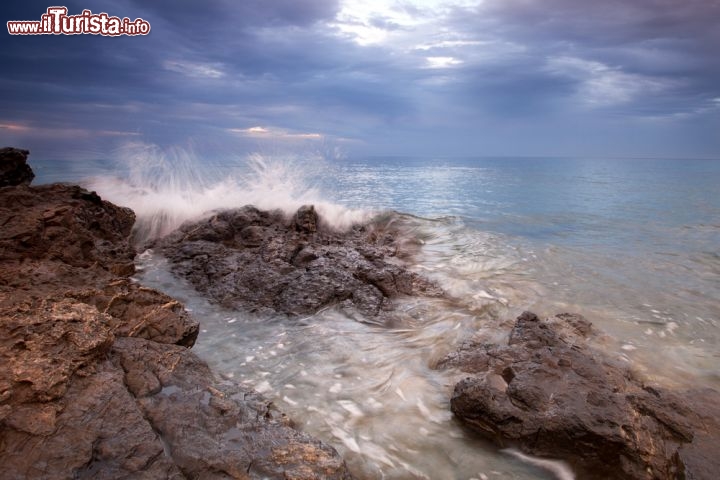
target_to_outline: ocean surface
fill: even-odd
[[[412,322],[393,329],[354,321],[333,308],[299,319],[252,316],[244,312],[219,309],[170,273],[164,258],[150,250],[139,255],[137,280],[181,299],[200,321],[202,330],[195,351],[209,362],[218,376],[260,390],[293,418],[301,428],[338,448],[357,478],[380,479],[516,479],[573,478],[561,462],[554,465],[554,472],[528,464],[475,438],[460,427],[449,412],[449,399],[459,372],[434,370],[434,364],[472,334],[502,343],[516,315],[529,309],[544,317],[567,311],[584,314],[601,332],[593,346],[621,359],[649,380],[677,389],[700,385],[720,388],[720,160],[564,158],[327,158],[320,155],[252,156],[216,159],[199,158],[187,152],[135,149],[113,159],[80,163],[30,159],[39,182],[77,181],[113,202],[133,208],[138,215],[137,241],[163,234],[214,209],[237,207],[249,203],[290,212],[309,202],[338,229],[382,212],[394,216],[407,235],[422,241],[423,247],[411,268],[438,281],[456,301],[452,306],[433,299],[402,299],[396,305]]]

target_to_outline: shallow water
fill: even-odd
[[[408,317],[402,327],[389,328],[358,322],[331,308],[305,318],[260,317],[237,311],[219,309],[200,296],[187,284],[170,273],[165,259],[149,251],[140,256],[138,278],[143,284],[163,290],[181,300],[202,323],[200,336],[193,350],[209,362],[216,374],[262,392],[295,421],[300,428],[333,445],[341,453],[355,477],[363,479],[422,479],[455,478],[551,479],[556,478],[544,470],[527,464],[466,433],[453,418],[448,405],[453,386],[461,377],[455,372],[434,370],[431,366],[467,336],[493,321],[491,315],[467,310],[445,301],[424,299],[407,299],[398,303],[398,309]]]
[[[157,234],[208,210],[251,203],[291,211],[302,203],[314,203],[338,227],[385,209],[406,212],[397,216],[407,234],[424,242],[412,268],[438,281],[455,300],[404,299],[396,305],[407,316],[404,324],[393,329],[372,326],[347,318],[332,308],[302,319],[269,318],[218,309],[168,273],[163,259],[149,252],[141,256],[139,280],[183,300],[202,323],[202,332],[195,349],[220,374],[264,392],[305,430],[337,447],[360,478],[553,478],[546,473],[471,437],[458,426],[449,413],[449,399],[458,373],[436,371],[430,367],[469,335],[479,334],[492,341],[503,342],[514,317],[527,308],[545,316],[567,311],[583,313],[603,334],[594,343],[653,380],[671,386],[720,386],[720,162],[684,160],[485,159],[371,159],[345,160],[252,158],[249,163],[216,162],[200,180],[204,159],[151,157],[133,156],[132,176],[121,167],[110,177],[103,162],[89,171],[95,177],[85,183],[113,202],[133,207],[146,227],[144,235]],[[53,164],[46,162],[43,175],[52,178]]]
[[[508,315],[530,308],[545,316],[569,310],[582,313],[611,336],[605,346],[657,381],[678,385],[720,385],[720,161],[679,159],[568,159],[542,158],[397,159],[346,161],[336,179],[339,203],[390,208],[431,218],[455,217],[447,228],[432,228],[420,265],[431,269],[447,289],[460,289],[458,296],[468,299],[482,291],[498,290],[500,298],[508,289]]]

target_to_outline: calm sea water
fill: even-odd
[[[398,210],[428,217],[454,215],[463,218],[476,228],[563,246],[642,251],[685,250],[689,241],[700,250],[710,251],[720,243],[720,161],[673,159],[472,158],[460,159],[375,158],[344,162],[337,176],[328,179],[336,185],[327,185],[327,191],[339,193],[334,198],[345,204]]]
[[[402,159],[385,158],[347,162],[340,171],[337,201],[350,205],[367,204],[377,208],[389,208],[430,218],[452,217],[464,239],[442,239],[457,249],[466,249],[476,231],[492,235],[492,253],[470,250],[468,257],[487,260],[493,257],[521,263],[520,269],[505,273],[536,283],[537,295],[517,294],[527,306],[548,315],[567,308],[587,315],[624,347],[622,353],[638,357],[640,369],[650,368],[653,375],[678,382],[705,382],[717,385],[720,373],[720,161],[681,159],[582,159],[532,158]]]
[[[298,320],[252,317],[242,312],[219,310],[170,273],[164,259],[150,251],[141,255],[138,280],[181,298],[201,321],[203,330],[195,350],[210,362],[217,374],[263,391],[310,432],[336,446],[359,478],[553,478],[549,473],[521,463],[470,436],[454,422],[447,405],[458,372],[437,372],[431,366],[470,335],[480,335],[491,341],[504,341],[511,319],[527,308],[545,316],[567,311],[583,313],[602,333],[594,343],[650,379],[674,388],[702,385],[720,387],[720,161],[679,159],[431,158],[383,158],[328,160],[301,157],[271,158],[261,157],[230,161],[140,155],[122,163],[72,164],[37,162],[38,181],[71,180],[92,176],[84,183],[115,203],[133,207],[151,235],[212,209],[254,203],[264,208],[293,208],[311,201],[337,226],[391,209],[405,230],[425,243],[413,269],[437,280],[458,301],[452,304],[413,298],[398,302],[398,308],[415,321],[403,328],[387,329],[355,322],[332,309]]]

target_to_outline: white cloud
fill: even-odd
[[[220,64],[201,63],[189,62],[172,60],[168,60],[163,63],[163,67],[167,70],[182,74],[189,77],[198,78],[204,78],[215,79],[223,77],[225,74],[222,70]]]
[[[416,50],[427,51],[427,50],[443,48],[450,48],[472,46],[478,46],[487,44],[490,42],[482,42],[475,40],[445,40],[432,43],[427,43],[418,45],[413,48]]]
[[[441,69],[454,67],[463,64],[462,60],[452,57],[426,57],[426,68],[437,69]]]
[[[567,77],[578,81],[577,99],[590,107],[601,107],[627,103],[644,94],[661,92],[672,86],[668,80],[638,74],[628,73],[619,68],[606,65],[601,62],[566,56],[548,58],[546,65],[547,71],[557,75]]]

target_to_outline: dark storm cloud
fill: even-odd
[[[273,25],[309,26],[318,21],[332,19],[337,11],[338,5],[337,0],[246,0],[211,0],[207,1],[181,0],[126,0],[135,7],[134,11],[146,11],[154,18],[162,18],[191,35],[205,29],[212,31],[242,30],[243,28]]]
[[[236,42],[243,25],[259,26],[261,21],[305,24],[313,18],[308,13],[318,9],[298,10],[298,5],[312,5],[312,2],[289,2],[285,6],[275,3],[272,8],[256,9],[250,17],[242,16],[232,19],[220,10],[229,6],[218,2],[203,2],[203,11],[182,6],[198,6],[199,2],[168,2],[167,18],[128,2],[71,2],[65,4],[71,14],[81,12],[85,8],[133,18],[142,16],[153,24],[153,32],[148,37],[126,38],[106,38],[94,36],[63,36],[13,37],[3,34],[0,59],[5,66],[0,83],[0,96],[2,103],[0,123],[16,124],[33,129],[17,131],[46,136],[54,130],[75,134],[84,129],[107,128],[146,132],[183,134],[194,129],[181,125],[185,122],[176,105],[199,102],[224,103],[242,95],[229,87],[227,98],[222,98],[206,84],[182,74],[183,68],[191,75],[198,67],[192,59],[202,59],[201,68],[207,68],[203,49],[212,46],[192,37],[192,32],[208,31],[216,33],[218,25],[232,26],[232,40]],[[20,6],[13,3],[3,5],[3,19],[38,19],[48,6],[39,2],[28,2]],[[231,52],[217,54],[222,59],[232,59]],[[157,12],[164,12],[159,3],[153,3]],[[254,92],[255,99],[262,102],[262,96]],[[176,123],[175,128],[167,128],[166,123]],[[199,118],[188,115],[191,121],[197,122]],[[176,114],[174,118],[167,118],[170,111]],[[270,65],[259,72],[273,70]],[[252,58],[246,70],[252,70]],[[247,44],[247,50],[252,51],[254,46]]]
[[[705,96],[717,96],[720,83],[720,64],[716,50],[720,44],[720,2],[713,0],[692,0],[679,2],[671,0],[645,0],[596,2],[584,0],[507,0],[500,2],[488,2],[471,12],[461,11],[454,18],[453,25],[460,30],[475,32],[483,31],[527,45],[538,56],[571,56],[599,62],[627,73],[655,76],[669,80],[674,79],[694,85],[699,90],[705,90]]]
[[[675,131],[676,148],[717,153],[720,143],[709,133],[720,124],[720,61],[715,50],[720,43],[720,1],[611,0],[603,3],[584,0],[488,0],[475,7],[452,7],[452,2],[438,3],[434,12],[410,2],[398,3],[393,11],[369,12],[365,17],[341,16],[342,6],[339,1],[313,0],[213,0],[206,2],[167,0],[74,0],[64,3],[72,14],[86,9],[150,21],[153,31],[146,37],[105,38],[91,35],[22,37],[2,34],[0,90],[0,138],[34,141],[53,132],[89,137],[139,136],[150,142],[182,142],[185,137],[241,132],[255,126],[269,126],[284,132],[314,132],[356,140],[368,151],[411,146],[421,153],[431,147],[436,132],[443,131],[442,149],[451,144],[457,154],[502,152],[508,125],[529,125],[521,142],[511,137],[512,148],[525,143],[528,153],[554,135],[564,137],[564,129],[613,132],[609,142],[622,154],[623,136],[636,121],[665,121],[659,132]],[[36,1],[4,3],[0,8],[3,20],[38,19],[50,4]],[[644,122],[645,137],[652,138],[653,124]],[[493,127],[497,125],[499,141],[491,143]],[[362,28],[379,35],[362,39]],[[578,147],[582,145],[582,134],[576,133]],[[628,128],[616,128],[620,119]]]
[[[482,3],[473,13],[487,19],[487,23],[522,37],[540,40],[556,39],[583,44],[620,45],[630,42],[669,38],[696,40],[718,39],[717,20],[720,13],[720,3],[714,0],[689,0],[680,2],[673,0],[635,0],[631,1],[613,0],[598,2],[587,0],[507,0]],[[467,18],[467,11],[459,10]]]
[[[568,107],[573,93],[577,102],[584,95],[588,103],[600,104],[604,95],[607,106],[617,112],[665,114],[687,113],[706,107],[719,95],[720,75],[716,47],[720,42],[718,2],[591,2],[574,0],[487,2],[476,8],[457,9],[447,20],[448,29],[469,38],[500,39],[523,47],[522,51],[503,54],[490,65],[468,65],[460,74],[465,88],[457,91],[475,93],[480,106],[488,100],[513,112],[526,103],[548,106],[550,100],[558,108]],[[519,101],[513,109],[513,97]]]

